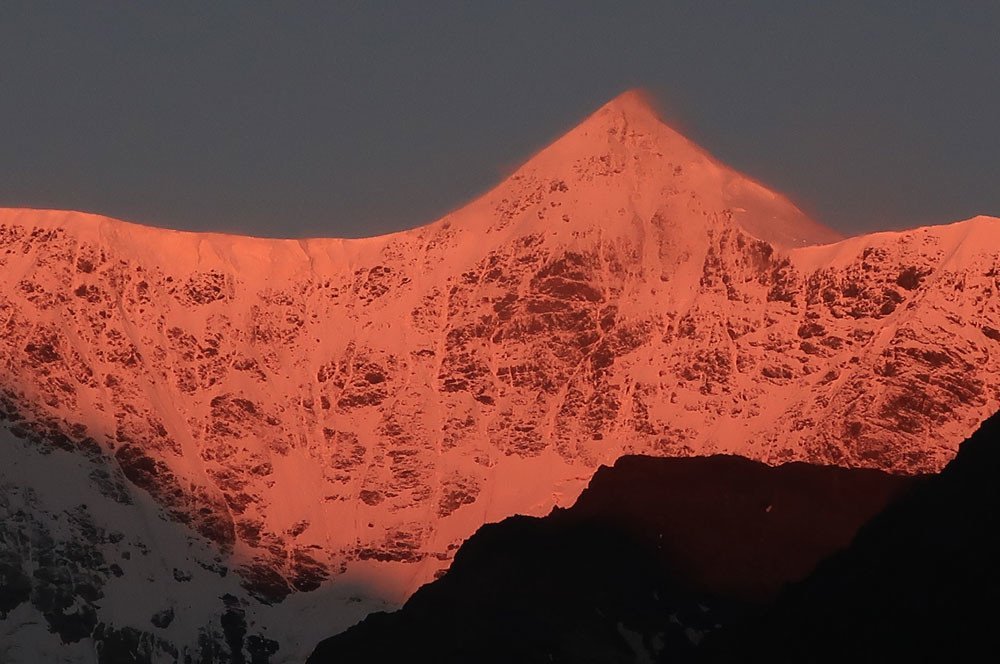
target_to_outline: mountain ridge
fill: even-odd
[[[858,528],[925,478],[893,475],[869,469],[852,469],[796,463],[768,466],[737,456],[718,456],[680,458],[622,457],[612,466],[601,466],[574,505],[538,518],[516,516],[480,528],[457,552],[453,566],[439,579],[421,588],[395,613],[375,613],[343,633],[318,642],[308,664],[345,661],[394,662],[406,659],[443,662],[693,662],[699,642],[770,605],[788,584],[808,576],[819,562],[849,545]]]
[[[180,237],[189,243],[202,242],[219,245],[242,243],[288,247],[330,244],[364,244],[409,234],[445,221],[452,213],[426,225],[381,235],[346,238],[331,237],[277,238],[211,231],[198,231],[182,230],[149,225],[85,211],[27,207],[0,207],[0,223],[26,225],[42,224],[52,229],[77,230],[92,236],[96,233],[98,237],[123,237],[145,234],[153,235],[162,234],[168,237]],[[824,248],[850,246],[866,238],[897,237],[916,232],[943,232],[947,229],[971,229],[1000,222],[1000,217],[983,214],[978,214],[971,217],[902,229],[876,230],[859,235],[845,236],[830,242],[793,248],[787,250]],[[303,248],[302,252],[308,255],[309,250]],[[800,255],[810,252],[798,251]]]
[[[788,200],[759,183],[719,162],[706,151],[663,122],[640,90],[628,90],[619,95],[588,116],[575,127],[533,155],[507,178],[474,199],[435,221],[409,229],[370,237],[352,238],[303,238],[298,241],[318,243],[340,240],[346,241],[387,240],[397,236],[464,219],[471,214],[481,213],[482,202],[509,193],[516,182],[532,174],[543,179],[572,179],[572,173],[567,170],[567,164],[584,159],[601,161],[603,169],[620,173],[623,166],[628,169],[627,155],[636,160],[649,157],[650,153],[677,161],[677,165],[670,164],[672,168],[683,168],[682,164],[694,165],[702,171],[702,176],[717,180],[720,189],[729,191],[735,201],[743,194],[775,202],[782,214],[795,216],[807,238],[797,244],[839,239],[843,236],[809,219]],[[206,236],[216,237],[249,238],[238,234],[207,232]],[[625,162],[612,165],[608,157],[617,154]],[[279,241],[287,238],[253,238]],[[37,210],[45,214],[62,211]],[[778,242],[777,238],[760,237],[766,240]],[[623,151],[636,154],[622,155]],[[134,222],[123,223],[143,226]]]
[[[624,456],[612,467],[601,467],[573,507],[538,518],[514,517],[483,527],[461,547],[448,574],[421,589],[397,612],[372,614],[349,630],[320,642],[307,662],[431,660],[439,662],[715,662],[974,661],[992,646],[992,608],[1000,597],[1000,577],[994,572],[1000,540],[997,534],[1000,413],[983,422],[941,473],[914,477],[796,463],[769,467],[737,457],[693,457],[682,460]]]

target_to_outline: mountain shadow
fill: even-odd
[[[308,661],[312,664],[347,661],[526,662],[620,662],[653,661],[668,654],[671,661],[693,660],[699,643],[718,628],[744,620],[772,601],[786,583],[804,578],[820,560],[848,544],[860,526],[917,480],[870,470],[853,470],[796,463],[772,467],[731,455],[695,458],[622,457],[613,468],[602,467],[574,506],[542,518],[515,517],[482,528],[460,548],[450,570],[440,579],[419,589],[399,612],[373,614],[348,631],[322,642]]]

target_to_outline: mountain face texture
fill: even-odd
[[[0,210],[0,419],[37,454],[70,453],[90,480],[79,503],[97,495],[156,506],[145,512],[211,547],[239,579],[248,602],[272,607],[311,590],[331,605],[320,635],[346,628],[374,606],[398,604],[447,566],[459,544],[484,523],[572,503],[597,467],[628,453],[670,457],[729,453],[775,464],[795,460],[914,473],[940,470],[974,426],[1000,403],[1000,220],[982,217],[951,225],[845,239],[812,221],[782,197],[729,169],[659,121],[637,94],[627,93],[602,108],[487,194],[434,224],[369,240],[272,240],[158,230],[86,214],[30,210]],[[4,445],[3,482],[22,482],[7,462],[24,450]],[[34,565],[24,552],[13,554],[29,578]]]
[[[373,613],[358,625],[319,644],[308,663],[421,661],[446,663],[479,662],[593,662],[692,661],[704,637],[739,621],[773,601],[784,584],[805,578],[821,559],[848,545],[859,527],[916,482],[916,478],[874,471],[793,463],[772,467],[735,456],[664,458],[629,456],[599,470],[574,505],[541,518],[517,516],[483,527],[460,548],[446,575],[420,588],[397,613]]]

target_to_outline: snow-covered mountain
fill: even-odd
[[[138,507],[107,522],[129,536],[154,517],[157,529],[207,544],[243,583],[245,601],[279,603],[290,594],[339,597],[318,632],[328,636],[358,619],[359,605],[398,604],[447,565],[456,547],[480,525],[517,513],[537,515],[574,500],[596,468],[626,453],[670,456],[729,452],[772,463],[793,460],[914,472],[940,469],[1000,398],[1000,219],[981,217],[946,226],[841,239],[776,194],[721,164],[661,122],[636,92],[608,103],[485,195],[432,225],[370,239],[276,240],[159,230],[78,212],[0,210],[0,416],[27,445],[0,447],[0,482],[89,502],[120,494]],[[30,476],[16,470],[21,455],[55,451],[79,462],[85,482],[63,486],[60,472]],[[30,575],[33,557],[8,544],[5,554]]]

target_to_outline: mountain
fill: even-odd
[[[839,239],[782,197],[736,173],[662,123],[637,94],[628,93],[608,103],[485,195],[439,221],[410,231],[367,239],[274,240],[169,231],[79,213],[31,210],[0,210],[0,420],[38,454],[67,451],[91,481],[75,499],[88,503],[108,493],[157,506],[118,528],[139,533],[154,516],[213,548],[240,580],[249,603],[275,607],[304,593],[330,597],[324,625],[299,625],[318,637],[346,628],[370,607],[395,606],[448,566],[456,548],[481,525],[518,513],[537,516],[573,502],[596,468],[628,453],[670,457],[734,453],[773,464],[796,460],[915,473],[939,470],[1000,397],[999,221],[985,216],[946,226]],[[117,616],[117,625],[150,631],[146,616]],[[0,464],[0,482],[23,482],[7,464]],[[52,493],[61,489],[56,475],[38,477]],[[14,564],[31,571],[33,563],[15,548]],[[83,599],[71,606],[100,610],[99,601]],[[4,445],[5,462],[21,453]]]
[[[462,545],[446,575],[418,590],[398,612],[373,614],[345,632],[319,643],[308,664],[343,662],[591,662],[694,661],[699,643],[722,627],[736,623],[773,601],[785,584],[803,579],[820,560],[848,545],[860,526],[915,483],[915,478],[862,469],[847,469],[794,463],[773,467],[734,456],[663,458],[628,456],[600,469],[574,505],[541,518],[515,516],[483,527]]]

